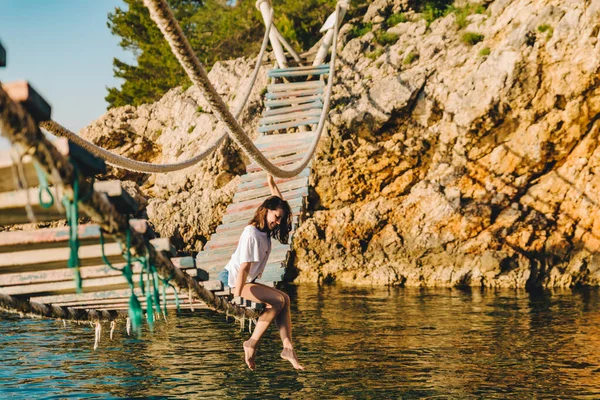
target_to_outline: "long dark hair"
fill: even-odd
[[[274,210],[281,208],[283,212],[281,220],[278,226],[269,232],[270,237],[272,237],[278,240],[283,244],[288,244],[289,234],[292,227],[292,220],[291,209],[289,203],[277,196],[271,196],[264,201],[258,208],[249,224],[253,225],[261,231],[265,231],[266,219],[268,210]]]

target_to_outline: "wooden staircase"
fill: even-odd
[[[258,132],[264,133],[253,144],[276,166],[284,168],[300,161],[305,157],[315,136],[315,129],[323,108],[324,82],[322,78],[329,73],[329,65],[322,65],[317,67],[309,66],[269,70],[269,78],[291,80],[298,78],[314,77],[319,79],[296,82],[273,83],[267,86],[265,97],[265,110],[259,122]],[[270,195],[265,173],[257,163],[250,163],[246,169],[247,174],[242,176],[232,202],[227,208],[221,224],[196,259],[197,266],[208,273],[210,282],[218,280],[218,275],[223,269],[236,249],[241,232],[251,219],[259,205]],[[295,177],[287,179],[274,178],[284,198],[291,205],[293,224],[290,238],[300,222],[308,192],[310,169],[310,162],[303,171]],[[283,280],[291,249],[290,244],[282,244],[273,240],[269,261],[258,283],[273,284]],[[298,133],[278,133],[292,128],[299,129]]]

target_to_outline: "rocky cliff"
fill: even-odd
[[[417,286],[562,287],[600,284],[600,221],[598,217],[600,152],[598,144],[600,45],[600,0],[502,0],[479,2],[456,2],[450,9],[417,8],[408,0],[375,0],[360,18],[351,21],[342,28],[330,126],[314,160],[309,215],[294,236],[296,280]],[[194,88],[185,92],[175,89],[156,104],[112,111],[85,131],[86,136],[108,147],[158,162],[190,157],[213,136],[217,123]],[[163,234],[176,234],[193,249],[198,250],[217,224],[243,170],[243,158],[229,143],[209,160],[186,172],[135,178],[151,198],[147,213]],[[249,74],[250,62],[239,60],[217,64],[210,73],[219,91],[231,102]],[[258,93],[265,82],[259,82],[243,119],[248,132],[254,130],[261,106]]]

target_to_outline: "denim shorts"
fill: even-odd
[[[224,287],[228,287],[228,281],[229,273],[227,269],[225,269],[219,273],[218,278],[223,284]]]

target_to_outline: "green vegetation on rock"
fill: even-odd
[[[166,42],[141,1],[135,0],[123,0],[124,6],[118,7],[108,15],[108,25],[113,35],[119,37],[121,47],[134,54],[136,63],[130,64],[115,58],[113,62],[114,76],[123,80],[121,87],[109,87],[106,99],[109,108],[126,105],[138,105],[158,100],[168,90],[177,86],[189,87],[191,83],[175,58]],[[173,12],[197,57],[209,70],[216,61],[256,55],[260,47],[265,27],[260,13],[255,7],[255,1],[238,1],[234,3],[217,0],[167,0]],[[321,38],[319,30],[327,17],[335,8],[336,0],[282,0],[274,4],[275,24],[289,42],[298,49],[307,50]],[[356,14],[364,11],[365,0],[353,0],[346,21]]]

